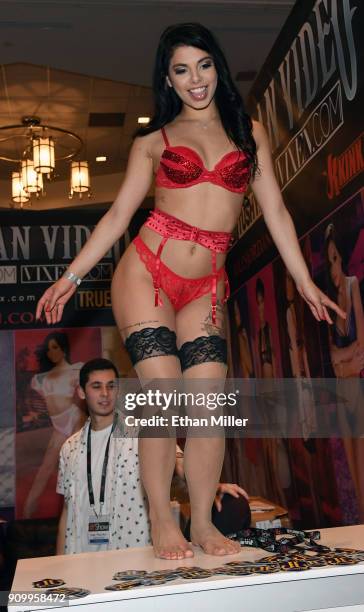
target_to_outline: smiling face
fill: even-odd
[[[212,56],[207,52],[198,48],[184,45],[175,48],[170,61],[167,79],[167,85],[174,88],[176,93],[184,104],[196,110],[201,110],[208,107],[212,101],[216,90],[218,77]]]
[[[47,358],[48,356],[49,361],[53,363],[53,364],[57,364],[61,362],[64,358],[65,355],[64,352],[60,346],[56,341],[55,339],[51,339],[48,343]]]

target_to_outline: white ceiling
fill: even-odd
[[[23,115],[36,114],[49,123],[76,131],[83,139],[87,148],[84,152],[92,165],[92,173],[114,173],[123,170],[138,114],[150,114],[152,107],[150,85],[155,51],[161,31],[170,24],[187,21],[198,21],[211,28],[218,38],[225,52],[234,78],[239,71],[259,71],[293,5],[295,0],[197,0],[184,2],[180,0],[25,0],[0,0],[0,55],[2,63],[0,77],[0,126],[19,122]],[[126,112],[124,127],[110,128],[87,127],[89,112]],[[102,166],[94,162],[95,155],[103,153],[108,154],[108,162]],[[238,82],[238,87],[243,95],[247,94],[252,82]],[[0,178],[4,179],[10,167],[0,160]],[[65,178],[66,164],[58,167],[60,179]]]

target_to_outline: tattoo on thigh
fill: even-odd
[[[135,327],[139,327],[151,324],[159,323],[159,321],[157,320],[144,320],[146,321],[141,321],[127,326],[122,328],[120,328],[120,332],[123,332],[131,328]]]
[[[224,310],[223,305],[221,300],[217,300],[216,320],[216,324],[212,324],[212,315],[211,310],[209,313],[201,323],[201,330],[205,332],[209,336],[214,336],[218,335],[225,339],[225,325]]]

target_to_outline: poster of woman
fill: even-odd
[[[228,302],[229,313],[230,331],[231,363],[230,365],[231,375],[237,378],[248,378],[255,377],[251,344],[250,340],[251,336],[249,315],[246,286],[242,286],[235,296]]]
[[[264,268],[247,282],[247,292],[252,334],[251,342],[253,349],[256,377],[259,378],[276,378],[282,376],[281,357],[278,330],[278,326],[272,264]]]
[[[282,373],[284,377],[306,378],[322,376],[322,363],[318,349],[319,339],[319,327],[306,304],[299,294],[293,279],[281,259],[279,257],[273,264],[279,335],[281,350]],[[307,265],[311,270],[311,254],[309,237],[307,236],[301,243],[301,248]]]
[[[274,285],[272,264],[264,268],[246,283],[249,312],[249,317],[251,325],[251,345],[253,349],[254,370],[257,378],[269,380],[282,377],[281,352],[279,340],[275,290]],[[265,436],[261,441],[264,480],[261,484],[265,496],[279,504],[287,505],[286,493],[291,483],[291,475],[285,443],[282,438]],[[281,411],[282,423],[286,423],[286,415]]]
[[[323,363],[325,376],[343,378],[360,376],[364,366],[364,325],[363,320],[364,276],[363,258],[364,254],[364,192],[359,192],[341,206],[337,212],[319,225],[310,235],[312,252],[313,274],[322,287],[334,297],[346,312],[347,318],[341,321],[333,315],[333,325],[329,330],[322,330],[321,337],[323,348]]]
[[[2,404],[0,412],[0,517],[4,519],[12,517],[15,500],[15,480],[14,476],[15,468],[15,446],[14,442],[15,426],[14,410],[15,398],[15,385],[13,365],[14,359],[13,333],[6,331],[1,332],[0,353],[0,366],[1,370],[0,385],[0,396],[2,400]]]
[[[363,190],[342,204],[337,212],[324,220],[311,234],[311,242],[314,278],[319,286],[332,296],[346,313],[346,319],[341,321],[333,315],[333,323],[329,329],[320,327],[320,344],[322,348],[323,368],[326,377],[333,377],[337,379],[338,390],[344,391],[348,401],[345,409],[338,412],[340,429],[345,450],[342,461],[337,463],[336,474],[341,484],[338,489],[345,492],[342,502],[342,507],[346,523],[357,521],[357,511],[361,522],[364,518],[364,477],[362,468],[364,459],[364,440],[358,436],[363,430],[363,418],[358,407],[364,404],[363,390],[360,380],[364,373],[364,316],[363,312],[364,292],[364,207]],[[344,475],[348,472],[351,478],[352,489],[350,495],[347,480],[344,488]]]
[[[297,290],[292,278],[282,261],[279,257],[273,265],[282,360],[282,367],[284,378],[296,378],[295,396],[291,385],[289,399],[290,436],[286,441],[287,448],[292,475],[292,484],[287,496],[290,515],[297,527],[305,528],[311,525],[334,525],[340,523],[340,511],[338,507],[333,462],[331,453],[330,440],[313,437],[312,433],[317,431],[317,415],[311,378],[322,378],[322,364],[319,340],[319,325],[312,316]],[[306,236],[300,244],[309,269],[311,269],[311,253],[309,236]]]
[[[100,355],[101,343],[99,328],[72,328],[74,329],[35,330],[19,331],[15,332],[16,381],[17,399],[17,424],[16,447],[17,468],[16,473],[16,518],[25,518],[51,516],[58,513],[58,497],[55,492],[55,482],[58,466],[59,451],[64,441],[82,426],[86,418],[85,410],[77,396],[76,390],[78,383],[79,371],[84,362]]]

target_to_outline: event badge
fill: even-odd
[[[93,514],[89,516],[88,527],[88,543],[93,545],[98,544],[105,544],[109,543],[110,539],[110,519],[109,515],[103,515],[101,514],[97,517]]]

